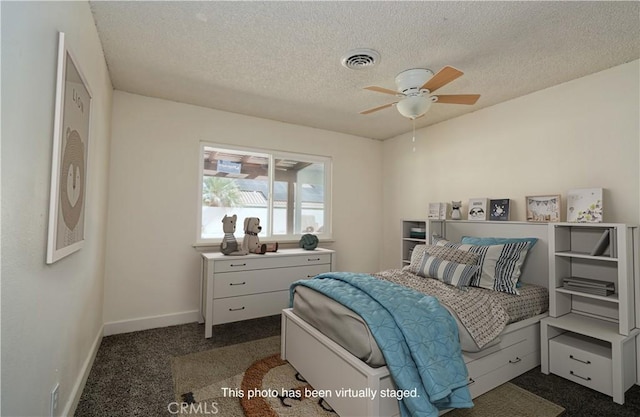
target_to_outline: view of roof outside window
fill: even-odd
[[[239,218],[237,232],[242,233],[242,219],[249,217],[259,217],[263,228],[262,238],[273,236],[297,236],[307,233],[321,234],[325,232],[326,205],[325,168],[326,163],[287,158],[270,158],[270,154],[259,154],[240,151],[225,150],[204,146],[203,159],[201,239],[216,239],[224,237],[221,220],[224,216],[236,214]],[[272,172],[275,179],[271,184],[269,164],[270,159],[275,166]],[[269,212],[271,206],[273,223],[269,223]]]

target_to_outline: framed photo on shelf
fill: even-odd
[[[66,42],[64,32],[59,32],[57,78],[56,88],[51,181],[47,255],[46,262],[50,264],[78,250],[83,246],[85,238],[85,221],[86,185],[91,106],[92,95],[85,78]]]
[[[603,221],[603,188],[591,188],[589,189],[577,189],[569,190],[567,194],[567,222],[595,223],[599,223]]]
[[[429,203],[428,218],[429,219],[437,220],[440,219],[440,204],[442,203]]]
[[[448,217],[449,207],[448,203],[444,202],[438,203],[429,203],[428,219],[435,220],[446,220]]]
[[[561,195],[542,195],[540,196],[529,196],[525,197],[526,202],[525,207],[526,207],[527,221],[534,222],[560,222],[561,204]]]
[[[510,216],[510,199],[491,199],[489,203],[489,220],[494,221],[508,221]]]
[[[469,200],[468,209],[468,220],[484,221],[487,220],[488,202],[488,198],[473,198]]]

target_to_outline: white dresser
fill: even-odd
[[[254,254],[243,256],[226,256],[220,253],[202,253],[200,321],[205,323],[205,338],[211,338],[213,325],[279,314],[283,308],[289,308],[289,285],[296,280],[310,278],[318,274],[334,270],[335,260],[335,251],[318,248],[312,251],[300,249],[285,249],[260,255]]]

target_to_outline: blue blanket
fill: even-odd
[[[398,390],[413,390],[413,394],[398,400],[402,417],[414,416],[436,417],[439,410],[450,408],[468,408],[473,406],[467,384],[467,370],[461,354],[456,323],[450,314],[435,298],[391,282],[379,279],[366,274],[346,273],[323,273],[310,280],[297,281],[291,285],[291,304],[296,285],[301,285],[311,288],[341,303],[361,316],[367,323],[385,358],[386,363]]]

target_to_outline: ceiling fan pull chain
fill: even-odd
[[[413,128],[413,132],[412,143],[413,143],[412,152],[414,152],[416,151],[415,144],[415,119],[412,119]]]

